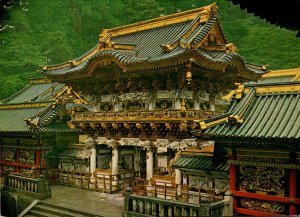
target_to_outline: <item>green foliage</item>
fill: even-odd
[[[169,14],[201,7],[212,3],[212,0],[191,0],[187,1],[177,0],[91,0],[70,0],[66,1],[54,0],[48,1],[26,0],[18,3],[15,7],[8,10],[9,20],[0,25],[0,80],[1,84],[0,99],[7,97],[27,84],[29,78],[41,76],[36,71],[42,65],[55,64],[73,59],[81,55],[95,45],[98,40],[98,36],[102,29],[112,28]],[[217,0],[220,21],[228,41],[234,43],[238,46],[239,52],[248,62],[260,64],[269,64],[271,69],[279,69],[300,67],[300,39],[296,37],[296,32],[283,29],[267,23],[241,9],[229,1]]]

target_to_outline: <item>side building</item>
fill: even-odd
[[[62,149],[69,143],[78,143],[78,138],[80,130],[76,129],[69,129],[67,123],[72,112],[77,109],[86,109],[86,102],[68,86],[44,79],[31,80],[28,85],[10,97],[2,101],[0,105],[0,121],[1,167],[1,176],[5,173],[14,174],[18,174],[23,176],[38,177],[45,174],[47,163],[47,156],[54,148],[58,149]]]
[[[222,150],[223,156],[229,158],[227,162],[230,167],[230,191],[233,197],[233,212],[240,215],[263,215],[267,216],[276,215],[300,215],[300,189],[299,185],[300,181],[300,67],[295,69],[277,70],[264,74],[258,82],[247,82],[242,84],[238,84],[238,88],[226,97],[231,100],[231,105],[226,113],[218,117],[199,122],[201,130],[195,131],[195,135],[202,140],[204,139],[215,142],[215,148]]]

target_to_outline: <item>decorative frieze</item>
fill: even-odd
[[[267,168],[255,167],[251,167],[247,166],[249,167],[240,167],[240,188],[250,192],[262,191],[267,193],[276,195],[285,193],[284,192],[284,169]]]
[[[16,151],[15,149],[3,148],[2,151],[1,156],[1,160],[4,161],[14,162],[15,160]]]
[[[272,163],[260,162],[248,161],[232,160],[228,160],[227,163],[230,164],[243,166],[247,166],[264,167],[269,167],[283,169],[300,169],[300,165],[298,164],[290,164]]]
[[[269,201],[253,199],[249,198],[241,198],[241,205],[246,208],[248,209],[265,212],[272,213],[280,213],[284,212],[284,204],[282,203]]]
[[[145,110],[141,110],[139,111],[105,112],[88,112],[76,113],[72,119],[72,123],[89,122],[97,122],[101,123],[106,122],[149,122],[176,121],[187,120],[192,121],[195,119],[200,119],[200,120],[214,117],[215,116],[223,114],[219,112],[207,111],[188,110],[183,114],[181,110],[157,110],[153,111]]]
[[[26,149],[28,150],[21,149],[20,152],[19,162],[25,164],[32,164],[36,163],[34,162],[35,158],[35,151],[31,149]]]

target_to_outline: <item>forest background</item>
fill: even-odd
[[[42,76],[38,72],[43,65],[49,65],[64,62],[82,55],[97,43],[98,36],[102,29],[115,27],[187,10],[218,2],[220,21],[228,41],[237,45],[239,54],[243,56],[246,61],[250,63],[269,65],[269,69],[283,69],[300,67],[300,38],[296,38],[296,32],[280,28],[270,24],[241,9],[228,0],[107,0],[12,0],[7,2],[2,9],[6,12],[2,16],[0,22],[0,100],[7,97],[26,85],[30,78],[37,78]]]

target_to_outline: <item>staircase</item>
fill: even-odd
[[[50,204],[52,203],[39,202],[39,203],[35,205],[32,209],[29,210],[25,216],[28,217],[36,216],[39,217],[104,217],[102,216],[91,213],[86,212],[79,210],[77,210],[73,208],[69,208],[58,205]]]

